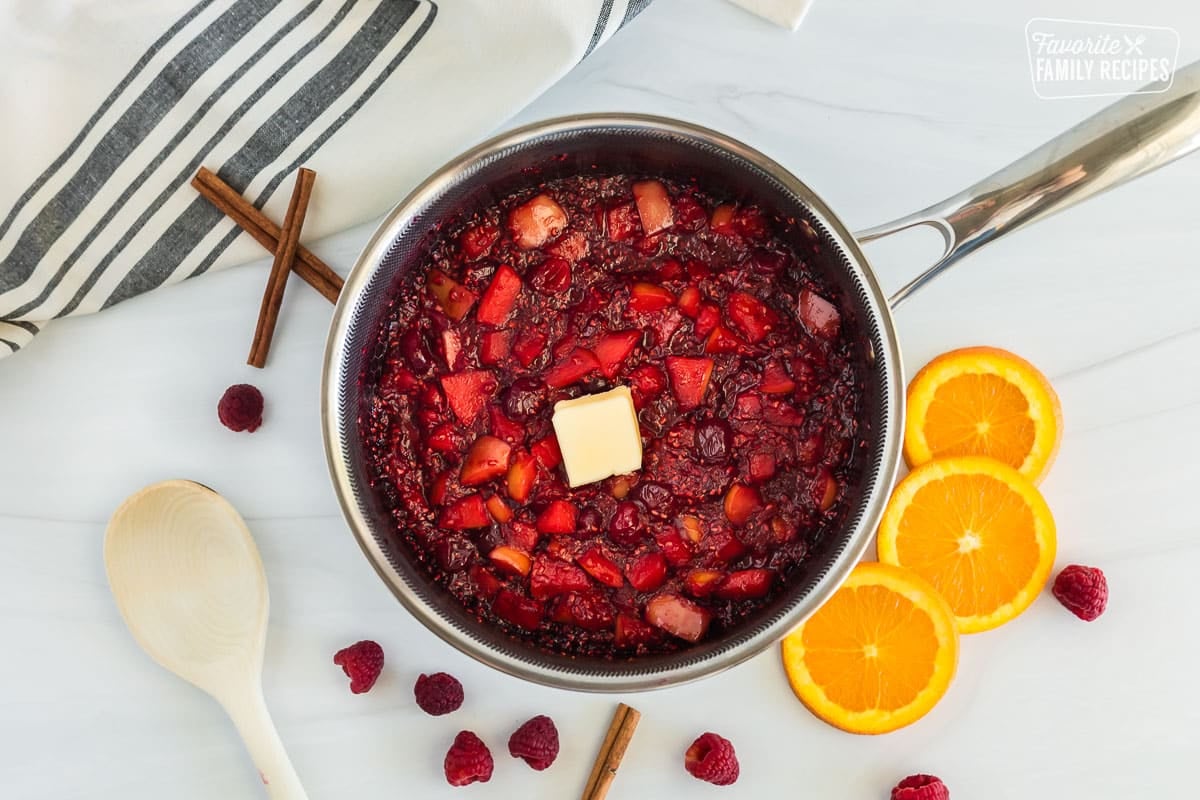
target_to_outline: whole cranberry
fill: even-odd
[[[733,434],[729,425],[721,419],[709,419],[699,424],[696,430],[695,440],[697,452],[701,460],[711,464],[719,464],[724,463],[730,458],[733,442]]]
[[[503,405],[505,413],[512,419],[516,421],[528,421],[534,418],[543,410],[545,403],[545,393],[540,380],[530,377],[516,379],[505,391],[503,397]]]
[[[576,525],[576,534],[582,537],[585,537],[593,535],[599,532],[603,525],[603,517],[599,511],[594,508],[586,508],[578,514]]]
[[[622,501],[617,507],[609,526],[609,537],[616,544],[628,547],[634,547],[642,541],[645,531],[640,510],[636,504],[630,501]]]
[[[434,367],[434,359],[422,333],[414,328],[405,332],[401,337],[399,343],[400,352],[411,368],[418,374],[425,374]]]
[[[435,547],[435,553],[442,568],[447,572],[457,572],[466,568],[471,562],[475,553],[475,548],[465,536],[457,535],[450,535],[439,541]]]
[[[674,494],[666,485],[653,481],[645,481],[638,486],[634,493],[635,499],[641,502],[651,514],[664,517],[670,516],[674,505]]]

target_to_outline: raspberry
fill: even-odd
[[[892,789],[891,800],[949,800],[949,791],[943,782],[935,776],[924,774],[916,774],[905,778]]]
[[[699,779],[721,786],[733,784],[739,777],[740,768],[732,743],[728,740],[712,732],[706,732],[694,741],[685,753],[685,767],[690,774]]]
[[[231,430],[253,432],[261,425],[264,403],[262,393],[255,387],[248,384],[238,384],[229,387],[222,396],[218,405],[218,415],[222,424]]]
[[[488,782],[492,776],[494,765],[492,756],[486,745],[473,732],[464,730],[458,733],[444,760],[444,770],[447,781],[453,786],[463,786],[476,782]]]
[[[446,673],[441,672],[430,675],[421,674],[414,685],[414,696],[419,707],[428,714],[438,716],[450,713],[461,707],[464,699],[463,687],[457,679]]]
[[[553,763],[559,753],[559,741],[557,729],[553,721],[545,715],[539,715],[532,718],[519,727],[511,736],[508,743],[509,752],[515,758],[522,758],[532,769],[540,771],[546,769]]]
[[[365,693],[371,689],[382,671],[384,663],[384,653],[380,645],[373,641],[363,640],[341,650],[334,655],[333,663],[342,667],[344,672],[351,679],[350,688],[354,694]]]
[[[1084,621],[1093,621],[1105,611],[1108,598],[1108,585],[1104,574],[1099,568],[1077,565],[1069,565],[1058,574],[1052,589],[1054,596],[1069,610]]]

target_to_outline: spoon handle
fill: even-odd
[[[307,795],[281,741],[268,711],[260,686],[256,686],[251,690],[242,693],[222,703],[241,736],[271,800],[307,800]]]

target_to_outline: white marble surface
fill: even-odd
[[[217,705],[149,662],[122,627],[105,585],[100,552],[104,521],[124,496],[152,480],[185,475],[218,488],[246,515],[262,549],[274,599],[265,678],[269,703],[312,798],[575,797],[616,700],[527,686],[460,657],[408,617],[373,574],[344,526],[326,477],[317,419],[319,365],[330,306],[296,284],[288,296],[268,370],[243,367],[266,266],[264,261],[131,301],[99,316],[55,324],[25,351],[0,366],[0,795],[6,798],[256,798],[262,793]],[[921,769],[943,775],[958,800],[1193,798],[1200,750],[1200,601],[1200,528],[1192,502],[1200,481],[1200,268],[1200,157],[1193,157],[985,249],[902,308],[897,321],[910,367],[954,346],[985,343],[1008,347],[1036,362],[1055,380],[1065,408],[1066,434],[1056,469],[1043,487],[1060,525],[1060,565],[1077,560],[1104,566],[1113,587],[1111,609],[1099,622],[1084,626],[1044,595],[1017,623],[964,641],[959,675],[942,705],[916,726],[882,738],[857,738],[824,726],[791,698],[774,652],[700,684],[632,698],[645,718],[611,796],[617,798],[794,796],[838,800],[884,798],[895,779]],[[1176,26],[1185,62],[1200,56],[1200,6],[1181,0],[1014,0],[1002,3],[820,1],[796,34],[785,33],[717,0],[660,0],[640,19],[519,116],[520,122],[572,111],[619,109],[658,112],[698,121],[744,138],[791,167],[857,228],[907,212],[966,185],[1099,108],[1104,100],[1041,101],[1031,91],[1022,28],[1035,15]],[[743,779],[728,790],[697,783],[682,770],[682,751],[695,735],[711,728],[733,739],[741,756]],[[452,791],[441,779],[441,755],[460,727],[477,730],[497,752],[496,776],[488,786]],[[563,755],[550,771],[537,775],[505,755],[504,741],[516,723],[536,713],[551,713],[563,733]],[[217,425],[213,405],[226,384],[246,380],[260,384],[269,400],[267,423],[255,436],[233,435]],[[378,638],[390,655],[386,675],[371,695],[352,697],[330,656],[360,636]],[[420,670],[457,673],[467,687],[467,706],[450,718],[427,719],[411,703],[411,683]],[[910,242],[871,250],[886,284],[894,288],[919,265],[922,247]],[[367,225],[314,247],[344,272],[370,229]]]

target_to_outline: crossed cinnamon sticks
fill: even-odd
[[[316,175],[312,170],[300,168],[282,227],[277,225],[214,173],[202,166],[190,184],[212,204],[275,256],[263,299],[248,361],[250,365],[261,368],[265,364],[281,305],[288,274],[292,271],[332,302],[336,302],[344,281],[329,266],[310,251],[298,243]]]

